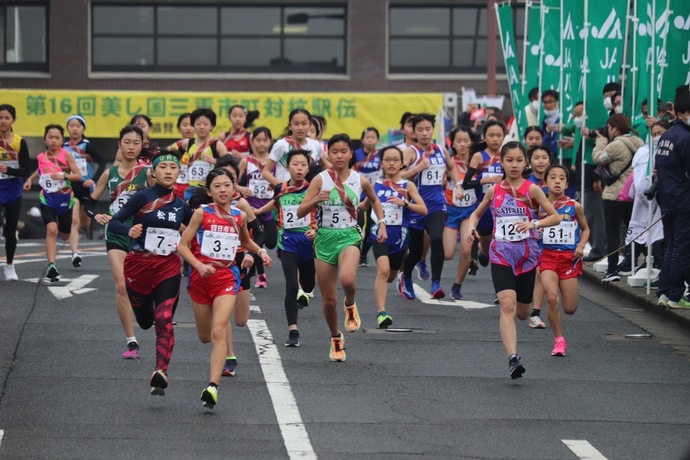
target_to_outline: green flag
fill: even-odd
[[[497,20],[503,51],[504,59],[515,119],[519,132],[523,133],[527,127],[527,122],[522,95],[516,51],[511,7],[509,3],[505,3],[500,5],[496,5]]]
[[[541,92],[548,89],[554,89],[560,92],[560,80],[562,60],[561,51],[561,33],[560,0],[543,0],[541,8],[542,14],[543,34],[541,38],[540,84],[539,86]]]
[[[526,60],[523,64],[522,81],[522,87],[523,99],[526,103],[529,100],[528,95],[529,91],[539,85],[539,64],[541,56],[541,38],[542,34],[541,17],[541,9],[539,4],[528,1],[526,5],[526,13],[528,20],[528,25],[525,40],[525,46],[527,46]]]
[[[675,94],[675,89],[681,85],[690,85],[690,1],[686,0],[670,0],[669,31],[666,40],[666,52],[665,62],[667,66],[663,71],[663,78],[661,92],[661,99],[665,101],[673,101]]]

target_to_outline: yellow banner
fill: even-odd
[[[11,104],[16,108],[18,116],[13,129],[22,136],[43,136],[44,126],[53,123],[64,125],[67,117],[73,114],[81,114],[87,121],[86,136],[94,138],[115,138],[121,128],[127,124],[135,114],[145,113],[154,121],[151,138],[178,138],[176,126],[178,116],[200,107],[211,107],[218,117],[215,135],[229,130],[228,109],[235,104],[241,104],[248,110],[260,110],[260,117],[253,126],[268,126],[277,138],[287,125],[289,112],[295,108],[306,108],[313,115],[323,115],[327,120],[326,138],[336,133],[346,133],[357,139],[365,127],[372,126],[380,130],[383,141],[389,131],[398,129],[401,115],[407,111],[415,113],[424,112],[437,114],[443,103],[442,93],[258,93],[100,91],[49,90],[30,89],[26,90],[3,90],[0,104]]]

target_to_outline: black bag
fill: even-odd
[[[599,176],[604,186],[610,186],[614,184],[620,177],[626,171],[631,167],[633,159],[632,154],[629,162],[623,169],[620,173],[616,174],[612,173],[607,165],[603,165],[599,166],[595,169],[595,173]]]

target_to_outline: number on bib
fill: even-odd
[[[127,202],[134,193],[126,191],[117,196],[111,204],[109,208],[112,214],[116,214]]]
[[[239,245],[239,235],[235,233],[223,232],[216,232],[204,231],[201,247],[200,248],[201,254],[214,259],[226,261],[233,261],[235,258],[237,248]]]
[[[458,207],[468,207],[473,205],[478,202],[475,189],[469,189],[464,191],[465,192],[464,196],[460,199],[458,199],[454,196],[453,200],[453,204]]]
[[[311,216],[309,214],[301,218],[297,218],[297,213],[298,205],[291,205],[282,207],[283,215],[283,228],[286,229],[302,228],[310,226],[310,220]]]
[[[9,168],[18,168],[19,166],[18,161],[2,161],[0,164],[3,164]],[[0,173],[0,180],[8,179],[15,178],[5,173]]]
[[[482,174],[482,178],[498,177],[502,177],[502,173],[495,173],[485,172]],[[487,183],[482,186],[483,188],[483,192],[485,193],[494,185],[496,184],[492,183]]]
[[[212,170],[212,166],[210,163],[203,161],[196,161],[189,166],[188,171],[189,182],[204,182],[208,174]]]
[[[402,225],[402,220],[403,208],[400,206],[393,203],[383,202],[382,205],[386,222],[386,226],[398,226]],[[375,217],[373,213],[372,212],[372,216]]]
[[[446,171],[445,165],[441,164],[432,164],[425,170],[420,173],[422,176],[421,181],[421,185],[441,185]]]
[[[253,196],[260,199],[269,199],[273,197],[273,194],[268,181],[261,179],[249,179],[249,187]]]
[[[53,193],[57,192],[66,187],[66,180],[56,180],[51,178],[50,174],[42,174],[39,179],[39,183],[43,190],[48,193]]]
[[[577,227],[577,222],[571,221],[563,221],[557,226],[545,228],[542,237],[543,243],[546,245],[566,245],[571,246],[575,244],[575,235]]]
[[[322,211],[321,227],[328,228],[341,228],[339,229],[355,227],[357,225],[357,221],[353,218],[344,206],[322,206],[321,213]]]
[[[361,173],[360,171],[360,175],[367,179],[372,184],[376,182],[381,176],[381,174],[379,170],[375,171],[366,173]]]
[[[82,176],[82,180],[84,180],[84,177],[88,175],[88,163],[86,159],[84,158],[76,158],[75,156],[75,161],[77,165],[79,171]]]
[[[177,251],[177,245],[180,239],[179,231],[165,228],[149,227],[146,230],[144,246],[146,250],[154,254],[166,256]]]
[[[496,220],[494,238],[498,241],[505,241],[512,242],[521,241],[529,238],[529,231],[520,232],[516,230],[516,225],[522,222],[528,222],[528,218],[524,216],[515,216],[513,217],[498,217]]]
[[[177,184],[188,184],[189,180],[188,175],[188,165],[180,165],[180,173],[176,181]]]

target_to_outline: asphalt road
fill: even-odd
[[[462,289],[468,302],[405,301],[391,285],[388,306],[398,332],[377,331],[373,304],[373,267],[359,269],[357,298],[364,328],[346,337],[347,362],[334,364],[328,360],[329,336],[321,311],[318,291],[310,306],[300,312],[301,348],[288,349],[282,345],[288,333],[282,303],[284,283],[279,265],[268,270],[269,289],[255,291],[251,324],[234,332],[239,363],[236,377],[223,378],[215,410],[203,408],[198,396],[207,382],[210,346],[198,342],[189,299],[184,291],[176,315],[176,344],[169,371],[170,385],[165,397],[149,396],[148,380],[155,366],[154,331],[135,330],[141,346],[141,359],[130,361],[119,358],[126,342],[114,308],[114,290],[102,242],[93,241],[83,248],[84,267],[72,269],[65,251],[58,263],[63,279],[51,285],[39,279],[45,267],[41,242],[22,243],[16,269],[22,282],[0,282],[0,459],[8,458],[325,458],[620,459],[680,459],[690,453],[690,336],[687,331],[582,281],[579,312],[563,321],[569,347],[566,358],[550,357],[553,338],[550,330],[530,330],[525,322],[518,325],[519,350],[528,368],[523,379],[510,381],[498,331],[498,311],[487,269],[468,279]],[[455,262],[446,264],[442,285],[450,289]],[[626,338],[626,334],[644,334],[652,331],[652,338]],[[428,282],[415,282],[428,291]]]

